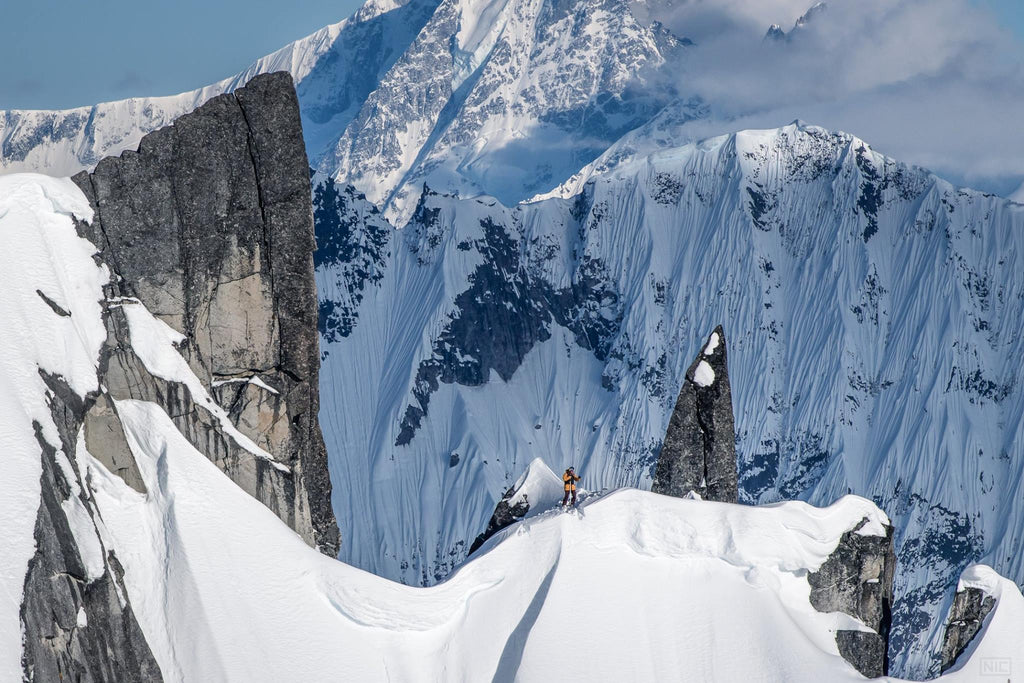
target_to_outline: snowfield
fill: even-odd
[[[364,681],[546,681],[571,674],[587,680],[834,681],[863,679],[837,653],[833,630],[866,628],[847,615],[818,613],[810,606],[806,573],[819,568],[843,534],[867,517],[862,533],[881,533],[888,518],[869,501],[850,495],[824,509],[797,502],[758,507],[676,499],[627,488],[587,499],[576,513],[552,509],[502,531],[446,581],[429,588],[406,587],[327,558],[308,547],[270,511],[244,493],[182,437],[157,405],[129,401],[117,404],[150,496],[135,492],[93,459],[87,464],[109,542],[124,562],[129,596],[167,680],[305,681],[332,677]],[[1024,600],[1014,586],[988,570],[975,569],[999,600],[980,644],[951,680],[968,680],[974,659],[999,653],[1021,667],[1014,638],[1024,630]]]

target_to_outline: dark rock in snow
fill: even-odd
[[[202,381],[228,411],[239,430],[292,470],[285,473],[237,445],[207,411],[195,408],[186,387],[151,377],[131,350],[124,314],[111,306],[104,383],[114,399],[132,398],[159,402],[193,444],[241,486],[273,510],[310,544],[333,556],[338,552],[339,536],[331,505],[326,453],[319,426],[317,302],[313,271],[314,233],[307,161],[295,93],[288,73],[260,75],[232,94],[222,95],[141,140],[138,150],[100,161],[95,170],[73,178],[95,208],[94,222],[78,226],[85,237],[101,248],[101,258],[117,273],[108,295],[137,297],[154,315],[187,337],[179,350]],[[256,375],[274,391],[243,381]]]
[[[35,528],[36,551],[28,566],[20,615],[24,636],[22,663],[25,681],[62,681],[155,682],[163,679],[157,663],[135,617],[122,578],[124,573],[113,551],[105,547],[94,522],[98,514],[78,461],[77,435],[87,415],[87,401],[83,401],[59,377],[42,374],[51,392],[51,412],[61,440],[57,446],[46,442],[40,424],[35,425],[42,458],[41,497]],[[66,508],[73,497],[77,497],[78,514],[90,517],[92,523],[87,530],[72,525]],[[80,544],[91,546],[86,551]]]
[[[687,373],[672,414],[656,467],[652,492],[681,497],[692,491],[709,500],[736,503],[738,496],[734,424],[727,364],[726,342],[722,326],[718,326],[705,343]]]
[[[995,599],[978,588],[968,587],[956,593],[951,607],[941,650],[941,671],[945,672],[956,663],[957,659],[966,649],[972,640],[980,631],[985,619],[995,606]]]
[[[472,544],[469,550],[470,555],[482,546],[484,542],[499,531],[522,519],[530,511],[530,503],[527,496],[523,496],[523,499],[514,505],[510,505],[510,501],[515,495],[518,489],[514,486],[508,489],[498,504],[484,532],[478,535]]]
[[[895,561],[892,526],[886,526],[886,536],[864,535],[857,532],[869,521],[865,519],[855,528],[843,534],[837,547],[818,571],[809,573],[808,580],[811,586],[810,601],[815,609],[822,612],[842,612],[858,619],[875,632],[842,630],[836,632],[836,639],[840,654],[862,674],[868,677],[878,677],[888,673],[888,639],[891,623]]]
[[[553,473],[542,460],[538,458],[531,462],[522,476],[505,493],[496,506],[495,510],[485,530],[476,537],[467,554],[472,554],[494,535],[503,529],[525,518],[532,509],[543,510],[560,502],[563,494],[563,483],[559,476]]]

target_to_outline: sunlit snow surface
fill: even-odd
[[[36,433],[59,452],[62,445],[47,402],[47,388],[39,372],[60,376],[79,397],[98,389],[97,375],[98,353],[107,333],[101,319],[102,286],[108,281],[108,271],[93,261],[94,246],[77,236],[72,217],[91,221],[92,212],[85,197],[71,181],[29,174],[0,176],[0,274],[3,278],[3,291],[0,297],[0,516],[0,681],[22,680],[20,613],[27,566],[35,551],[34,528],[40,504],[41,448]],[[71,504],[65,508],[75,537],[87,538],[91,521]],[[96,571],[96,553],[89,552],[93,546],[83,545],[82,552],[87,570],[102,572],[102,556]],[[44,300],[44,296],[70,316],[59,314]],[[67,459],[58,452],[58,460],[63,467]]]
[[[455,681],[546,681],[565,675],[566,652],[571,652],[573,674],[587,680],[747,680],[834,681],[862,679],[836,652],[834,628],[865,628],[846,615],[818,613],[809,605],[806,572],[820,566],[844,532],[868,517],[870,531],[879,532],[886,517],[867,500],[850,496],[825,509],[794,502],[759,508],[670,498],[632,489],[587,499],[576,512],[549,511],[503,531],[448,580],[431,588],[406,587],[323,557],[308,547],[267,509],[240,490],[178,433],[167,416],[154,404],[128,401],[117,405],[150,495],[135,492],[93,460],[88,464],[96,499],[112,544],[125,566],[129,596],[166,680],[302,681],[338,677],[348,680]],[[1009,647],[1024,625],[1024,600],[1012,584],[990,574],[999,603],[964,671],[974,671],[979,658],[999,654],[1021,667],[1019,650]]]

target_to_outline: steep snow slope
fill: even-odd
[[[64,377],[71,390],[81,396],[98,388],[96,371],[100,346],[106,337],[99,304],[109,272],[90,258],[96,249],[76,234],[72,216],[88,220],[93,216],[87,200],[70,180],[31,175],[0,177],[0,271],[5,277],[4,293],[0,300],[0,433],[2,473],[0,483],[0,680],[22,680],[22,631],[20,621],[23,591],[28,564],[36,551],[34,532],[40,500],[41,442],[59,449],[61,442],[49,408],[43,372]],[[88,514],[71,516],[82,525],[73,530],[83,536],[92,532]],[[87,567],[103,572],[103,557],[86,557]],[[65,312],[57,315],[54,305]]]
[[[899,558],[893,643],[897,669],[920,676],[936,667],[937,637],[958,574],[970,561],[983,560],[1018,581],[1024,580],[1021,552],[1024,403],[1016,362],[1024,350],[1024,206],[954,187],[932,175],[880,156],[855,137],[801,125],[751,131],[640,157],[598,177],[574,197],[505,208],[493,200],[461,200],[427,191],[405,229],[395,232],[357,192],[324,185],[316,191],[323,367],[321,408],[337,495],[334,502],[345,540],[341,558],[372,571],[411,583],[433,583],[465,555],[465,543],[483,529],[497,499],[537,455],[558,469],[575,462],[591,487],[647,486],[669,413],[687,363],[708,331],[721,322],[729,334],[742,500],[761,503],[796,497],[825,503],[850,490],[874,499],[895,518]]]

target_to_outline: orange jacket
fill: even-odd
[[[567,469],[563,475],[564,489],[566,491],[575,491],[576,487],[575,482],[580,480],[581,478],[568,470]]]

